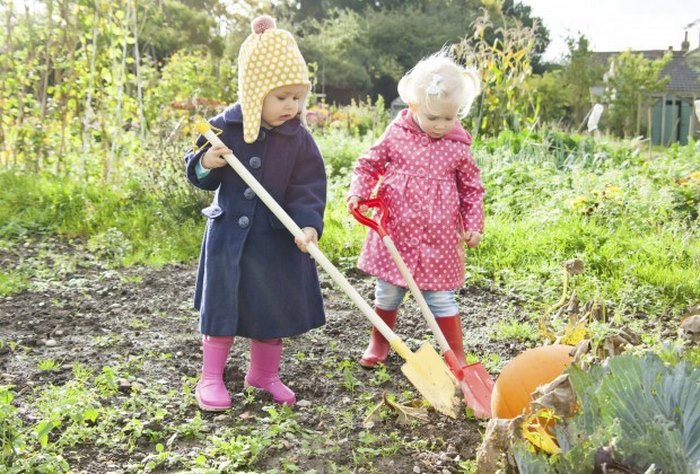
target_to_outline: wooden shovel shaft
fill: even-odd
[[[359,308],[362,312],[379,331],[390,344],[393,349],[405,360],[409,360],[413,354],[403,342],[375,312],[364,299],[314,243],[307,243],[308,252],[342,289]],[[223,155],[227,162],[289,231],[295,237],[302,239],[307,238],[302,230],[247,169],[233,154]],[[207,123],[199,123],[196,129],[213,145],[223,143],[211,129]]]
[[[387,248],[422,312],[424,318],[430,327],[442,351],[448,365],[459,381],[467,405],[473,409],[476,416],[487,418],[491,418],[490,397],[493,383],[489,379],[485,369],[481,368],[480,364],[474,364],[463,368],[449,345],[423,295],[411,273],[394,244],[390,236],[387,234],[382,237],[383,242]]]
[[[425,320],[431,329],[443,353],[445,353],[451,350],[448,342],[438,325],[436,320],[415,280],[400,254],[393,241],[389,235],[385,235],[382,239],[386,247],[389,251],[402,276],[406,282],[422,313]]]

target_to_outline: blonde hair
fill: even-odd
[[[481,87],[479,75],[476,70],[458,65],[445,49],[421,60],[409,71],[402,78],[398,84],[398,92],[404,103],[422,106],[428,113],[447,103],[453,104],[458,107],[458,116],[463,117],[468,114],[474,100],[479,95]]]

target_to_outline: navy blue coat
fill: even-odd
[[[202,211],[207,218],[201,250],[193,306],[200,311],[200,330],[202,334],[216,336],[238,336],[261,339],[298,335],[326,323],[316,265],[310,256],[297,248],[292,235],[236,173],[230,166],[214,169],[205,177],[198,179],[195,168],[209,145],[202,150],[187,152],[185,159],[188,178],[193,185],[206,190],[216,191],[212,204]],[[311,136],[296,118],[272,129],[261,129],[257,142],[248,144],[243,141],[241,107],[237,103],[209,121],[213,126],[223,131],[219,137],[300,227],[313,227],[322,236],[327,183],[324,163],[317,147]],[[204,137],[199,137],[198,146],[205,145]]]

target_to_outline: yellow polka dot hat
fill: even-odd
[[[261,123],[262,105],[265,97],[271,90],[283,86],[301,84],[306,85],[310,89],[310,84],[307,65],[292,35],[287,31],[276,28],[275,20],[269,16],[263,15],[252,21],[252,31],[241,46],[238,59],[238,94],[242,109],[244,136],[245,143],[252,143],[257,139]]]

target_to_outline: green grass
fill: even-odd
[[[599,295],[620,313],[642,311],[650,313],[677,312],[700,299],[700,236],[698,217],[700,206],[700,149],[695,144],[672,147],[650,158],[623,144],[597,144],[587,139],[518,136],[510,135],[506,139],[477,142],[475,149],[486,190],[486,231],[480,247],[468,252],[467,269],[470,283],[495,285],[525,295],[535,306],[546,307],[559,298],[562,280],[561,263],[574,257],[585,261],[586,271],[571,282],[583,301]],[[194,260],[198,253],[204,221],[198,212],[212,196],[194,189],[175,165],[172,171],[151,183],[146,176],[132,176],[118,184],[108,185],[96,182],[80,183],[65,177],[0,174],[0,238],[15,245],[39,234],[81,238],[93,254],[111,265],[160,264]],[[371,143],[373,139],[351,137],[335,131],[317,138],[331,177],[321,250],[341,269],[354,266],[366,230],[347,213],[344,199],[353,162]],[[0,294],[6,295],[26,288],[32,272],[24,269],[0,272]]]
[[[29,287],[29,282],[26,276],[9,272],[4,270],[0,272],[0,296],[5,296],[17,293]]]
[[[0,185],[2,192],[0,203],[0,238],[15,243],[40,235],[58,235],[67,238],[81,238],[96,256],[113,265],[129,265],[139,263],[160,265],[171,262],[188,261],[195,257],[199,248],[203,223],[191,210],[170,201],[166,195],[152,194],[148,188],[133,180],[125,186],[110,186],[97,183],[85,184],[66,178],[43,176],[33,177],[0,173]],[[5,273],[0,276],[0,293],[23,287],[21,278]]]
[[[574,258],[583,259],[586,270],[571,282],[581,301],[603,297],[619,314],[640,311],[656,314],[679,311],[700,299],[700,240],[698,213],[700,209],[700,148],[694,144],[666,149],[650,158],[623,142],[598,144],[587,138],[552,141],[546,134],[539,142],[520,137],[516,148],[511,141],[496,139],[476,144],[475,155],[480,165],[486,190],[486,230],[481,245],[468,253],[467,271],[471,283],[496,285],[527,297],[535,306],[546,307],[559,299],[562,285],[562,262]],[[346,137],[343,150],[335,138],[327,146],[327,161],[333,165],[330,200],[326,215],[326,228],[321,246],[337,263],[353,266],[366,230],[347,215],[344,198],[349,182],[347,174],[352,166],[346,150],[361,154],[357,141]]]

